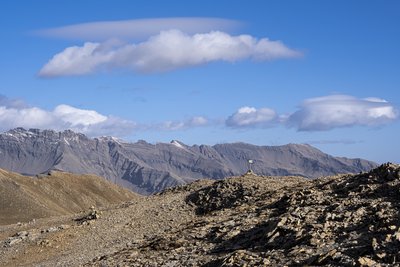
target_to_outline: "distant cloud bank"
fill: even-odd
[[[50,111],[35,107],[31,107],[19,100],[10,100],[4,97],[0,97],[0,129],[4,131],[9,129],[18,127],[31,128],[50,129],[59,130],[70,129],[75,131],[84,133],[91,136],[96,135],[108,135],[125,136],[131,134],[136,125],[132,122],[116,117],[103,115],[93,110],[81,109],[66,105],[59,105]]]
[[[106,136],[125,137],[131,135],[136,131],[152,130],[163,131],[172,131],[183,130],[196,127],[207,126],[209,122],[205,117],[199,116],[195,116],[182,121],[168,121],[155,124],[141,124],[113,116],[106,116],[94,110],[76,108],[72,106],[63,104],[57,106],[52,110],[47,110],[37,107],[32,107],[23,101],[16,99],[10,99],[4,96],[0,95],[0,130],[5,131],[16,127],[61,130],[68,129],[91,136]]]
[[[385,100],[378,98],[365,98],[361,99],[346,95],[332,95],[307,99],[299,106],[298,110],[288,115],[280,115],[271,108],[258,108],[246,106],[240,108],[225,119],[225,127],[239,129],[267,128],[271,127],[284,126],[301,131],[326,131],[338,128],[357,126],[374,127],[391,123],[398,119],[399,112],[394,106]],[[0,131],[18,127],[62,130],[69,129],[92,136],[107,136],[124,137],[131,135],[136,131],[181,131],[198,127],[215,126],[222,125],[218,120],[201,116],[195,116],[179,121],[166,121],[158,123],[142,124],[109,115],[104,115],[94,110],[77,108],[69,105],[63,104],[57,106],[52,110],[45,110],[41,108],[30,106],[21,100],[10,99],[0,94]],[[341,143],[349,143],[349,140],[340,140]],[[323,141],[327,143],[332,141]]]
[[[243,35],[233,36],[227,33],[219,31],[212,31],[208,33],[199,33],[191,35],[179,30],[174,29],[163,31],[151,37],[146,41],[135,44],[124,43],[115,40],[111,40],[101,43],[87,42],[82,46],[72,46],[57,54],[39,71],[39,77],[54,77],[78,75],[83,75],[116,69],[127,69],[137,72],[144,73],[165,72],[187,67],[196,66],[216,61],[234,62],[249,59],[256,61],[266,61],[284,58],[293,58],[301,56],[300,52],[291,49],[279,41],[272,41],[266,38],[258,39],[249,35]]]
[[[385,100],[377,98],[369,98],[359,99],[352,96],[344,95],[331,95],[328,96],[306,99],[300,106],[298,110],[291,114],[278,116],[274,110],[267,108],[242,107],[227,119],[225,123],[228,127],[241,128],[249,128],[270,126],[274,123],[284,125],[288,127],[296,128],[299,131],[325,131],[337,128],[357,126],[370,126],[372,127],[387,124],[397,119],[399,113],[394,106]]]

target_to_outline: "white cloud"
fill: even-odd
[[[18,109],[16,108],[9,108],[1,105],[0,110],[0,123],[2,130],[6,130],[10,128],[20,127],[18,126],[29,128],[39,128],[46,125],[51,125],[55,120],[51,113],[41,109],[35,107]]]
[[[67,122],[73,126],[82,125],[86,126],[101,123],[107,120],[107,117],[96,112],[97,111],[80,109],[67,105],[60,105],[55,108],[53,112],[54,116],[55,116],[61,119],[62,121]]]
[[[209,121],[205,118],[201,116],[196,116],[184,121],[167,121],[157,125],[153,126],[155,127],[150,127],[152,128],[169,131],[184,130],[190,128],[206,126],[209,124]]]
[[[113,52],[111,51],[106,51],[101,49],[96,50],[101,47],[99,43],[86,43],[81,47],[75,46],[66,48],[63,52],[55,55],[39,72],[39,76],[46,77],[53,77],[69,75],[80,75],[89,74],[100,68],[102,65],[106,64],[112,60]]]
[[[4,105],[0,105],[0,129],[4,131],[9,129],[18,127],[48,129],[61,130],[70,129],[74,131],[79,132],[92,136],[110,135],[117,136],[125,136],[132,133],[135,126],[133,122],[110,116],[105,116],[95,111],[91,110],[80,109],[66,105],[60,105],[50,112],[37,107],[16,107]]]
[[[131,40],[146,39],[151,36],[159,34],[160,32],[172,29],[176,29],[189,34],[202,33],[219,30],[222,31],[229,31],[239,27],[240,25],[239,21],[217,18],[185,17],[187,18],[162,18],[144,19],[113,21],[105,21],[85,23],[36,31],[37,34],[44,36],[85,41],[104,41],[110,39]]]
[[[246,106],[239,109],[232,115],[226,120],[226,125],[230,127],[242,128],[249,127],[270,127],[274,123],[275,123],[278,117],[275,111],[271,109],[267,108],[263,108],[257,109],[253,107],[248,107]]]
[[[259,40],[249,35],[232,36],[223,32],[215,31],[190,35],[178,30],[168,30],[151,37],[147,41],[136,44],[123,44],[114,42],[96,43],[87,42],[82,46],[69,47],[54,56],[39,72],[40,77],[51,77],[75,75],[83,75],[103,70],[126,68],[138,72],[164,72],[186,67],[194,66],[216,61],[234,62],[247,59],[259,61],[264,61],[282,58],[291,58],[300,56],[300,53],[287,47],[280,41],[271,41],[265,38]]]
[[[118,117],[111,116],[107,116],[107,119],[101,122],[84,126],[79,125],[76,129],[72,128],[73,130],[78,132],[82,132],[90,136],[106,136],[123,137],[131,135],[135,130],[140,130],[140,126],[133,122],[129,120],[122,119]],[[83,131],[79,130],[83,128]]]
[[[189,122],[189,125],[192,126],[204,126],[208,124],[208,120],[205,118],[201,116],[196,116],[192,118],[191,118]]]
[[[395,120],[398,116],[398,112],[393,105],[382,99],[378,98],[369,98],[359,99],[352,96],[344,95],[332,95],[328,96],[313,98],[305,100],[298,111],[289,116],[287,120],[287,126],[295,127],[300,131],[322,131],[340,127],[347,127],[359,125],[364,126],[376,126],[385,124]]]
[[[206,126],[210,123],[207,118],[200,116],[194,116],[182,121],[167,121],[156,124],[138,124],[132,121],[112,116],[108,116],[101,114],[94,110],[82,109],[63,104],[57,106],[52,110],[46,110],[36,107],[31,107],[21,100],[10,99],[4,96],[0,95],[0,131],[5,131],[14,128],[21,127],[26,128],[51,129],[59,131],[68,129],[94,137],[99,136],[104,136],[125,137],[130,135],[135,131],[147,131],[145,130],[168,131],[185,130],[191,128]]]

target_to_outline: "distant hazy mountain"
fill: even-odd
[[[23,174],[33,175],[54,170],[60,170],[74,173],[95,174],[142,194],[148,194],[160,191],[168,187],[186,183],[201,178],[219,179],[230,176],[243,174],[248,168],[247,164],[248,159],[254,160],[253,169],[255,173],[262,175],[298,175],[311,178],[342,173],[355,173],[368,170],[378,165],[373,162],[360,159],[352,159],[333,157],[309,145],[291,144],[280,146],[257,146],[243,143],[221,144],[212,146],[202,145],[188,146],[178,141],[167,143],[150,144],[144,141],[139,141],[135,143],[127,143],[111,137],[104,137],[91,139],[82,134],[70,131],[58,132],[46,130],[16,128],[0,135],[0,167]]]

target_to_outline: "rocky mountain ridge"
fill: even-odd
[[[5,169],[23,174],[34,175],[52,170],[58,170],[81,174],[95,174],[103,177],[112,182],[142,194],[149,194],[161,191],[166,188],[191,182],[195,180],[204,178],[219,179],[244,173],[248,170],[247,159],[254,159],[253,170],[260,175],[293,175],[313,178],[341,173],[355,173],[368,170],[376,166],[373,162],[360,159],[352,159],[333,157],[309,145],[292,144],[280,146],[257,146],[243,143],[219,144],[213,146],[201,145],[188,146],[175,140],[170,143],[163,143],[151,144],[144,141],[139,141],[135,143],[127,143],[113,137],[89,138],[82,134],[68,130],[61,132],[46,130],[16,128],[7,132],[0,134],[0,167]]]

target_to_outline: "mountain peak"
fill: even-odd
[[[94,138],[100,141],[109,142],[114,142],[119,144],[126,143],[126,142],[119,138],[111,136],[100,136],[102,137]]]
[[[181,142],[177,140],[173,140],[169,143],[179,148],[185,148],[186,145]]]
[[[34,137],[39,135],[41,131],[38,129],[34,129],[32,128],[28,130],[24,128],[20,127],[9,130],[3,134],[5,135],[19,139],[21,138],[25,138]]]

